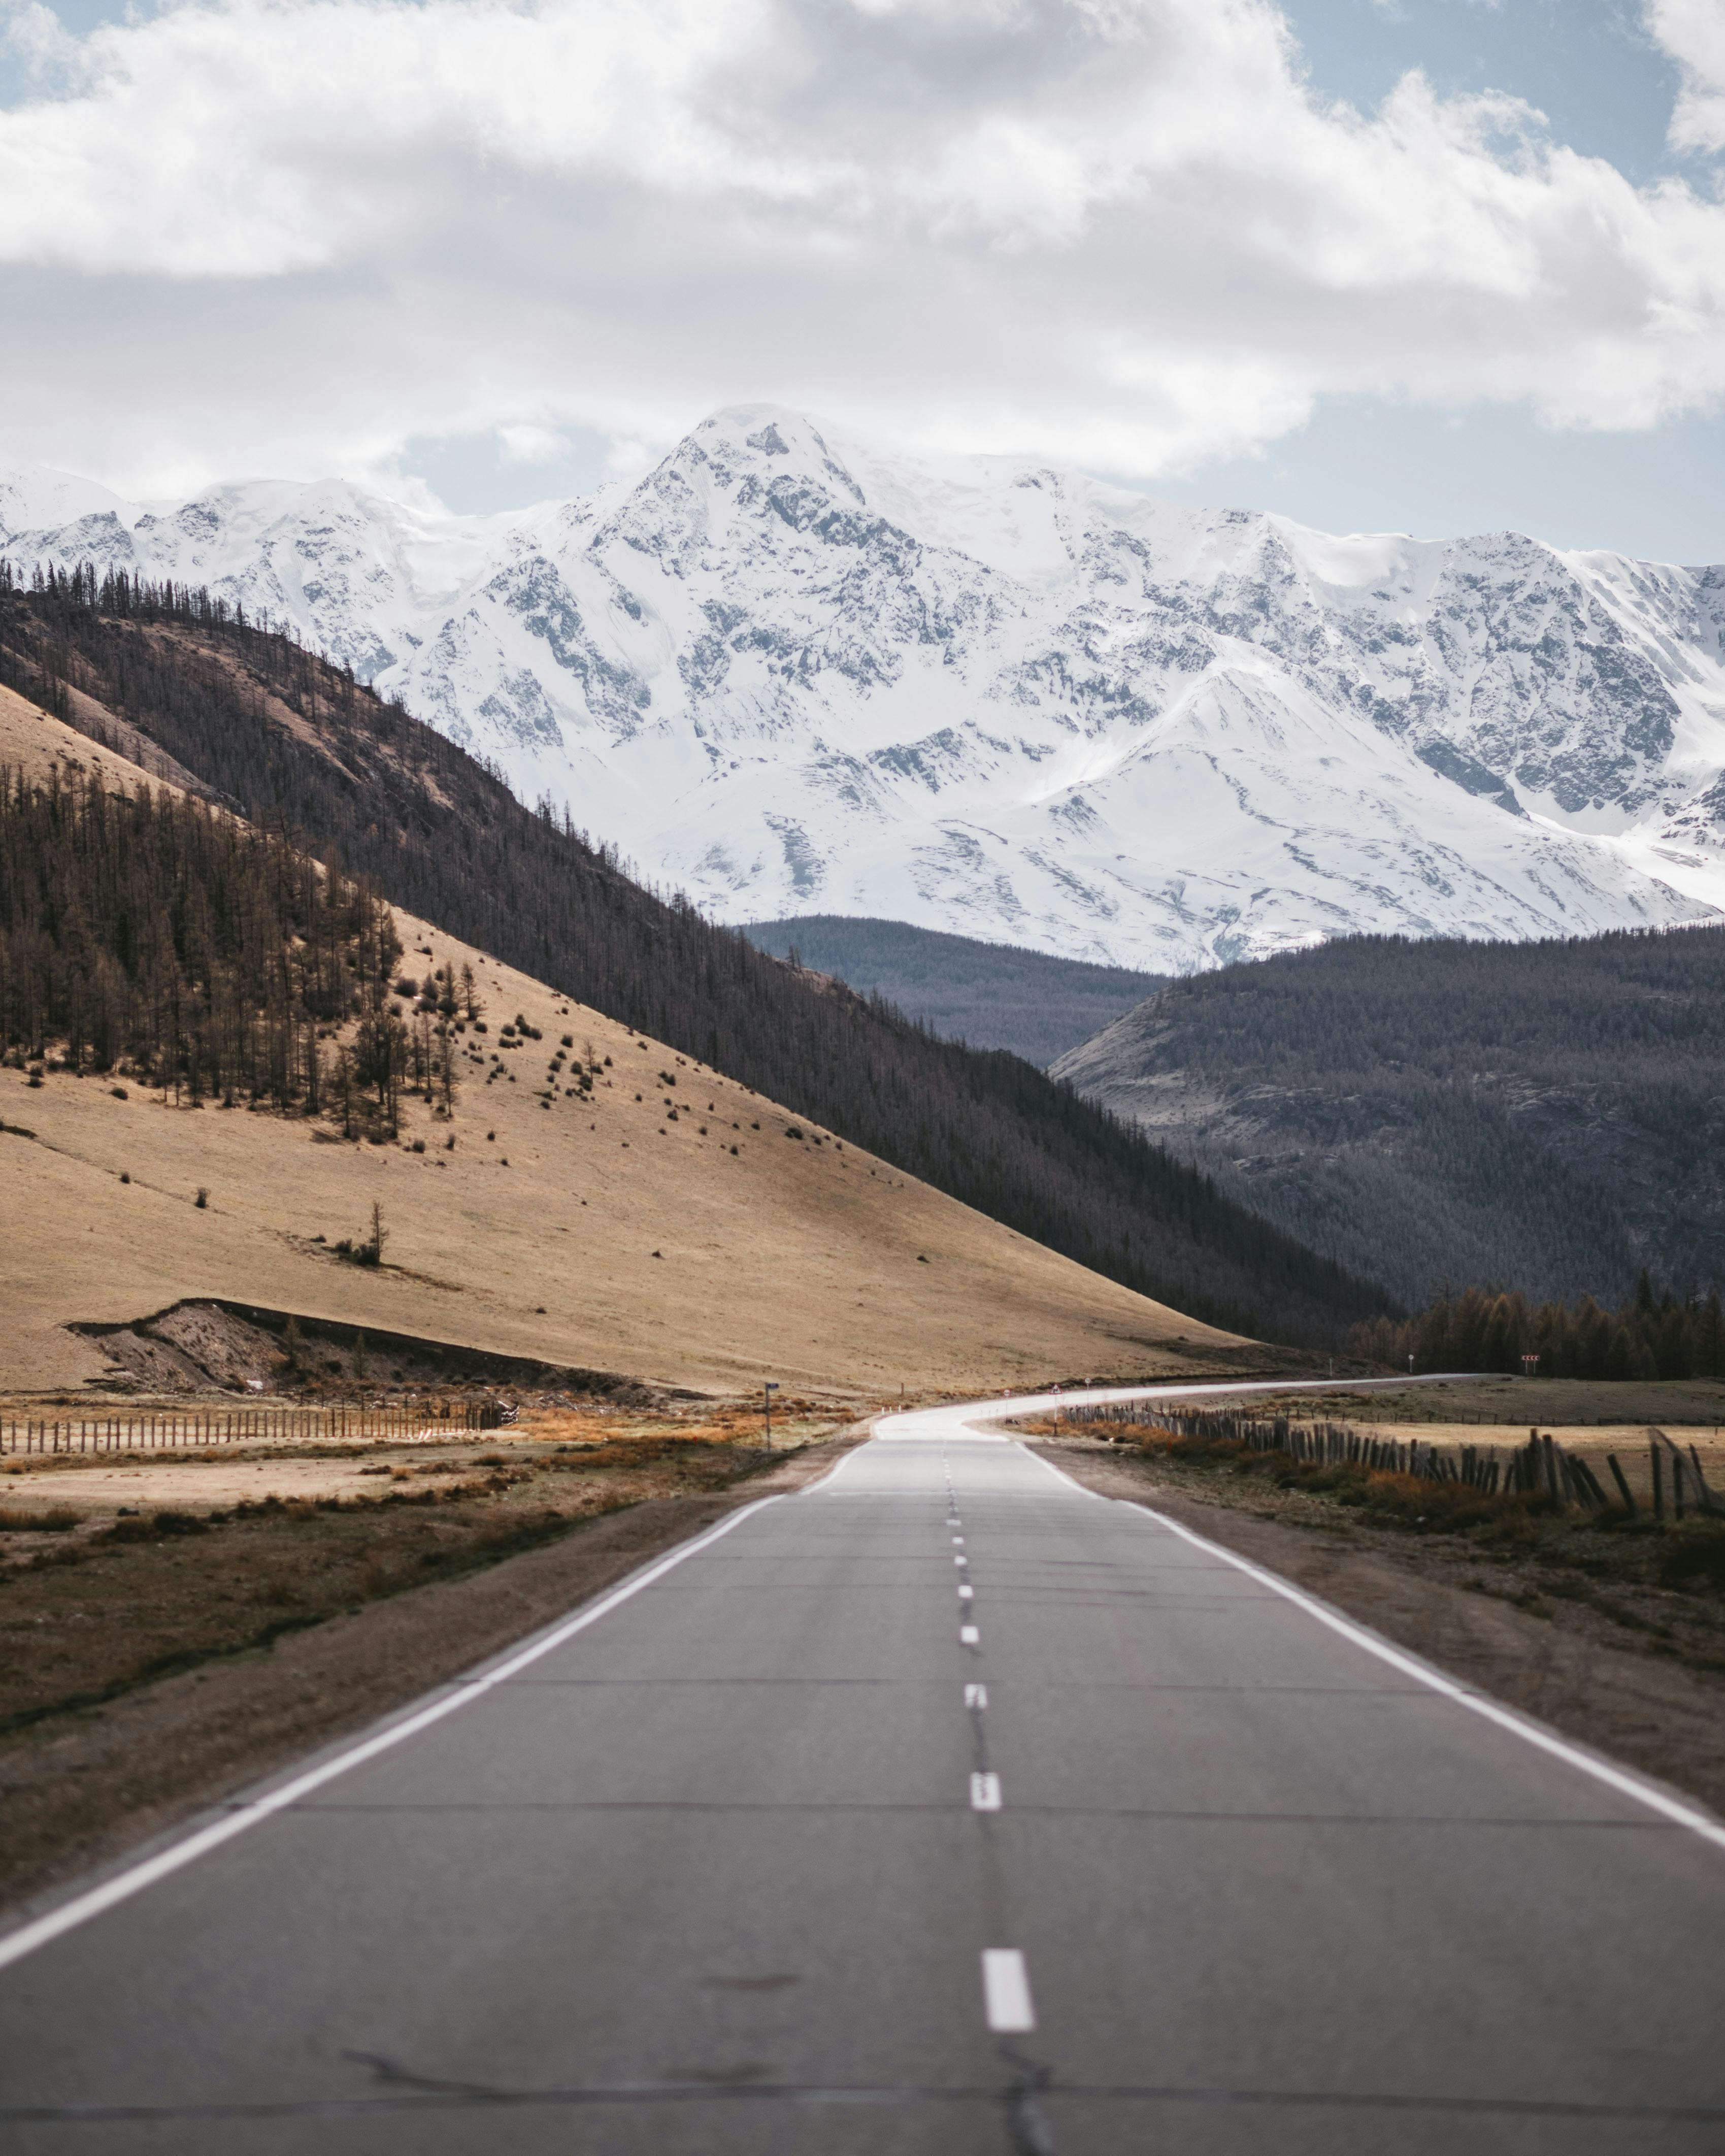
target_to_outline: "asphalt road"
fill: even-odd
[[[276,1783],[1,1946],[0,2144],[14,2156],[601,2152],[968,2156],[968,2152],[1180,2152],[1180,2156],[1661,2155],[1725,2150],[1725,1835],[1681,1802],[1479,1705],[1264,1575],[1134,1507],[1090,1497],[1027,1451],[946,1411],[901,1418],[820,1486],[748,1510],[468,1682]]]

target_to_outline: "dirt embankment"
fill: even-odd
[[[1638,1551],[1620,1560],[1589,1548],[1589,1531],[1556,1522],[1497,1548],[1463,1535],[1429,1534],[1363,1524],[1329,1498],[1221,1466],[1195,1466],[1087,1440],[1041,1440],[1034,1448],[1075,1479],[1105,1495],[1147,1505],[1301,1586],[1455,1676],[1601,1752],[1686,1791],[1725,1815],[1725,1591],[1699,1577],[1688,1591],[1661,1586]]]
[[[624,1438],[598,1450],[475,1444],[463,1458],[398,1457],[306,1464],[343,1477],[341,1493],[258,1500],[220,1514],[165,1508],[52,1537],[14,1537],[0,1589],[0,1904],[11,1904],[76,1875],[333,1738],[364,1726],[579,1605],[650,1558],[763,1494],[802,1487],[867,1433],[856,1423],[780,1460],[739,1444]],[[357,1502],[347,1479],[370,1468],[379,1497]]]

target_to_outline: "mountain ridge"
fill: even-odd
[[[1130,1288],[1235,1332],[1332,1345],[1351,1322],[1388,1306],[1381,1290],[1345,1276],[1213,1192],[1204,1179],[1016,1057],[938,1041],[894,1012],[770,958],[688,904],[649,892],[562,822],[525,807],[500,779],[456,746],[284,635],[259,632],[197,593],[145,589],[116,578],[104,592],[82,572],[36,592],[0,588],[0,677],[100,738],[110,730],[95,709],[118,716],[251,820],[372,883],[407,914],[748,1087],[1015,1231]]]
[[[741,925],[742,932],[757,947],[839,979],[861,996],[880,998],[940,1037],[963,1040],[973,1048],[1007,1050],[1040,1068],[1081,1044],[1163,984],[1158,978],[864,917],[816,916]]]
[[[444,516],[341,483],[244,482],[153,509],[61,477],[0,480],[0,555],[193,583],[285,625],[501,771],[522,799],[546,799],[726,921],[835,913],[875,916],[1091,961],[1175,974],[1361,932],[1520,939],[1712,917],[1725,901],[1725,572],[1558,551],[1512,532],[1453,541],[1322,535],[1264,511],[1185,510],[1023,459],[895,457],[773,406],[714,414],[638,482],[486,518]]]
[[[1633,1293],[1642,1269],[1681,1294],[1725,1284],[1725,927],[1706,925],[1506,947],[1445,940],[1350,939],[1169,983],[1051,1065],[1051,1074],[1142,1128],[1235,1198],[1343,1265],[1362,1266],[1410,1307],[1425,1306],[1446,1287],[1494,1284],[1563,1301],[1590,1295],[1609,1307]]]

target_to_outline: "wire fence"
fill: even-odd
[[[1615,1488],[1608,1494],[1585,1457],[1534,1430],[1523,1446],[1440,1445],[1429,1440],[1388,1439],[1358,1424],[1295,1421],[1285,1417],[1261,1419],[1217,1411],[1160,1414],[1147,1425],[1142,1404],[1075,1404],[1060,1411],[1062,1422],[1150,1427],[1176,1437],[1238,1445],[1250,1450],[1284,1452],[1294,1460],[1315,1465],[1355,1465],[1368,1470],[1469,1486],[1486,1496],[1543,1496],[1561,1506],[1601,1512],[1617,1505],[1633,1517],[1641,1510],[1615,1452],[1604,1455]],[[1647,1430],[1651,1516],[1662,1522],[1669,1512],[1680,1522],[1690,1512],[1725,1520],[1725,1502],[1709,1488],[1694,1445],[1685,1453],[1662,1430]]]
[[[208,1447],[429,1441],[466,1431],[493,1430],[515,1419],[513,1410],[492,1399],[371,1405],[341,1403],[320,1408],[245,1408],[0,1419],[0,1455],[39,1455],[201,1450]]]

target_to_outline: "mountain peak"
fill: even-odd
[[[0,551],[21,562],[85,561],[198,583],[281,621],[505,769],[522,798],[550,798],[721,916],[757,919],[811,910],[870,915],[1156,972],[1182,972],[1362,930],[1518,938],[1705,917],[1725,902],[1725,578],[1604,556],[1565,555],[1516,533],[1433,542],[1398,535],[1327,535],[1259,511],[1181,508],[1020,457],[902,455],[775,403],[715,411],[637,484],[504,518],[449,517],[341,483],[242,482],[146,510],[60,475],[0,481]]]

